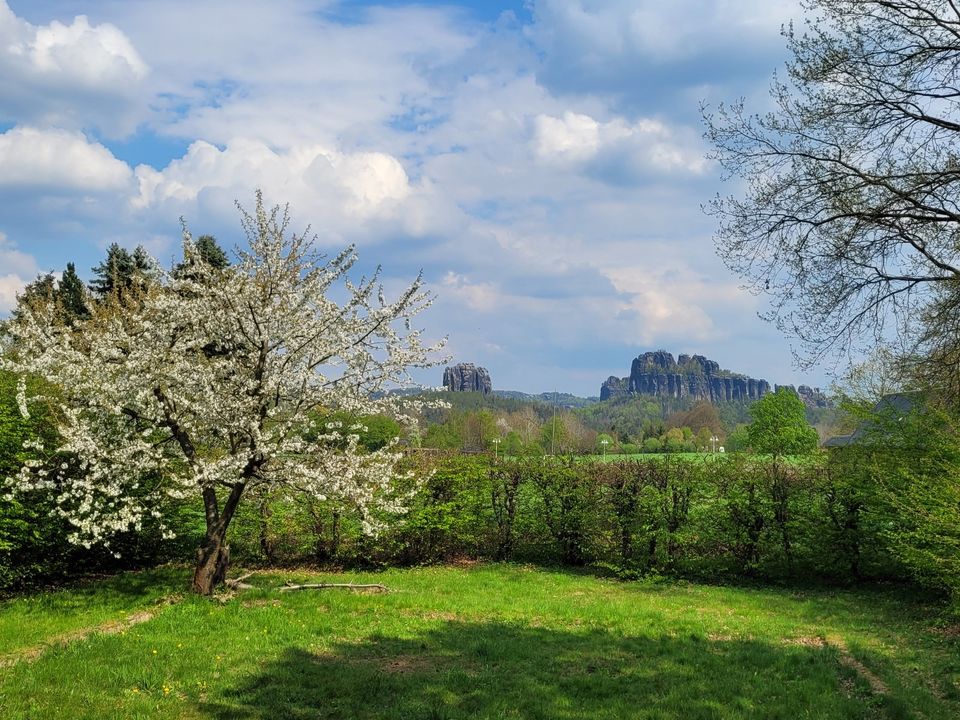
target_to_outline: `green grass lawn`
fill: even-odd
[[[124,573],[99,582],[87,582],[65,590],[40,592],[10,600],[0,602],[0,658],[60,639],[64,639],[87,628],[113,622],[124,622],[131,614],[144,611],[185,588],[187,571],[182,569],[160,568],[138,573]]]
[[[0,718],[485,718],[960,718],[960,633],[943,620],[942,609],[919,602],[900,591],[847,591],[738,588],[679,584],[622,583],[581,574],[513,565],[474,565],[309,578],[386,583],[390,593],[372,594],[334,590],[281,593],[275,589],[286,579],[307,580],[308,576],[275,573],[253,576],[257,588],[222,602],[188,596],[173,604],[156,604],[156,598],[170,589],[170,576],[145,576],[152,592],[133,586],[126,602],[117,583],[103,583],[105,598],[88,588],[90,606],[115,608],[105,616],[152,607],[153,619],[112,634],[93,634],[0,670]],[[0,605],[0,617],[9,651],[9,627],[19,626],[34,645],[39,632],[62,633],[55,595],[25,611],[30,599]]]
[[[618,462],[635,460],[644,461],[669,459],[698,462],[720,461],[743,457],[745,454],[729,452],[678,452],[676,453],[643,453],[631,454],[609,453],[605,455],[585,455],[580,457],[592,461]],[[816,453],[808,456],[789,456],[781,457],[781,462],[795,466],[817,461],[820,455]],[[753,458],[769,460],[771,456],[757,455],[749,455]]]
[[[605,454],[585,456],[593,460],[611,462],[634,460],[658,460],[669,459],[691,461],[705,461],[713,459],[723,458],[726,453],[692,452],[662,453],[637,453],[633,454],[613,453],[609,452]]]

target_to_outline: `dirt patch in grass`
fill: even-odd
[[[482,561],[467,557],[458,557],[447,561],[445,565],[451,566],[456,568],[467,569],[483,564]]]
[[[418,655],[400,655],[384,659],[385,660],[380,666],[383,671],[392,674],[403,674],[420,673],[439,670],[439,662],[440,658],[430,656]]]
[[[832,647],[837,650],[839,657],[839,662],[844,666],[852,670],[868,683],[873,693],[879,695],[889,695],[889,687],[872,671],[852,655],[842,638],[831,637],[829,641],[825,638],[820,636],[801,636],[793,638],[784,639],[785,644],[814,648],[823,648]]]
[[[388,674],[416,674],[436,672],[443,669],[448,663],[449,659],[439,655],[405,653],[393,655],[373,655],[361,657],[345,658],[334,653],[323,652],[314,654],[314,660],[319,663],[334,662],[338,664],[348,664],[356,666],[372,666],[381,671]]]
[[[785,644],[804,646],[802,647],[822,648],[827,646],[827,642],[824,638],[817,636],[803,636],[784,640]]]
[[[95,634],[108,635],[118,634],[136,625],[144,623],[152,619],[162,608],[179,602],[183,596],[174,595],[163,599],[155,609],[141,611],[131,614],[120,620],[112,620],[97,625],[79,629],[53,636],[42,644],[31,647],[6,655],[0,656],[0,668],[8,667],[21,662],[32,662],[36,660],[49,648],[66,646],[73,643],[82,641]]]
[[[950,639],[960,639],[960,624],[954,624],[950,625],[933,627],[930,629],[933,634]]]
[[[839,652],[841,664],[853,670],[868,683],[874,694],[881,695],[889,695],[889,689],[881,679],[861,662],[852,655],[842,638],[831,638],[830,645],[836,648]]]
[[[707,638],[712,642],[730,642],[739,639],[738,637],[732,634],[726,633],[708,633]]]
[[[840,658],[841,664],[852,669],[869,684],[874,694],[881,695],[888,695],[889,689],[883,681],[861,662],[845,651],[841,651]]]
[[[401,609],[397,613],[405,617],[414,618],[420,620],[450,622],[463,622],[471,619],[467,616],[448,611],[432,610]]]

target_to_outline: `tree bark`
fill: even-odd
[[[190,589],[199,594],[210,596],[214,589],[224,583],[229,563],[229,546],[224,543],[226,527],[221,531],[208,534],[206,544],[197,550],[197,564]]]
[[[245,487],[244,482],[233,485],[231,491],[224,504],[222,512],[218,510],[216,495],[212,490],[203,494],[207,521],[207,530],[205,543],[197,552],[197,563],[191,586],[192,591],[202,595],[211,595],[216,588],[224,584],[229,564],[229,546],[225,543],[227,530],[241,498]]]
[[[269,519],[272,514],[268,499],[264,498],[260,505],[259,541],[261,553],[266,561],[271,565],[275,563],[275,554],[274,547],[269,535]]]

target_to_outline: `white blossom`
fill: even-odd
[[[62,389],[61,397],[51,399],[61,441],[59,447],[47,449],[48,457],[73,458],[62,463],[28,462],[7,482],[14,491],[47,490],[56,494],[58,511],[75,526],[70,540],[85,546],[105,542],[117,531],[139,527],[164,498],[200,497],[205,489],[246,495],[261,488],[284,487],[319,498],[336,497],[353,502],[362,511],[367,530],[374,531],[373,508],[401,511],[405,500],[391,490],[400,453],[395,442],[373,453],[358,449],[357,424],[344,431],[340,423],[329,423],[316,435],[315,417],[334,410],[355,414],[398,413],[396,403],[383,388],[410,383],[408,368],[430,366],[437,347],[428,347],[406,321],[432,302],[418,279],[394,301],[385,299],[376,277],[353,282],[346,276],[357,259],[351,247],[328,259],[313,252],[311,237],[289,233],[286,210],[265,210],[259,194],[254,214],[241,213],[249,248],[240,252],[238,264],[216,271],[198,258],[189,234],[185,231],[184,253],[187,272],[164,274],[138,291],[93,305],[90,318],[66,326],[51,305],[30,304],[9,327],[14,349],[3,365],[17,372],[41,377]],[[23,383],[17,390],[18,407],[26,417],[29,399]],[[347,299],[340,304],[330,297],[331,291],[346,287]],[[408,408],[398,416],[408,423],[412,414]]]
[[[16,401],[19,412],[24,419],[30,419],[30,413],[27,405],[26,386],[26,378],[22,375],[18,380],[16,395]]]

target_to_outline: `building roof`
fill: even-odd
[[[823,442],[822,447],[828,448],[841,447],[864,441],[868,436],[876,432],[878,424],[872,417],[879,415],[896,416],[898,420],[914,411],[920,401],[921,393],[916,391],[893,393],[883,396],[872,409],[869,417],[860,423],[853,433],[846,435],[840,435],[830,438]]]

